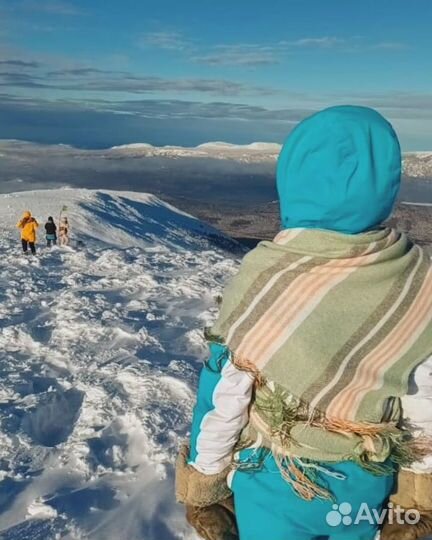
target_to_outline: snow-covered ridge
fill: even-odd
[[[149,244],[162,242],[166,245],[171,245],[176,249],[196,240],[206,238],[222,245],[233,245],[232,241],[224,237],[219,231],[165,202],[151,194],[108,190],[96,190],[65,188],[57,190],[39,190],[31,192],[22,192],[0,195],[0,220],[2,227],[16,235],[15,226],[18,218],[24,210],[30,209],[35,218],[43,224],[50,214],[56,221],[63,206],[67,207],[66,213],[70,218],[75,238],[85,243],[97,242],[100,248],[103,243],[121,248],[136,246],[142,247]]]
[[[174,152],[177,151],[191,151],[195,150],[202,151],[230,151],[234,152],[251,151],[261,151],[269,153],[279,152],[281,148],[281,144],[273,143],[256,142],[243,145],[234,144],[221,141],[214,141],[212,142],[203,143],[194,147],[188,147],[167,145],[159,147],[146,143],[135,143],[116,146],[111,147],[109,150],[141,150],[145,151],[150,149],[155,150],[170,150]]]
[[[52,159],[58,164],[66,162],[72,162],[85,164],[94,161],[95,165],[108,166],[121,160],[123,164],[129,165],[128,160],[135,160],[140,166],[151,165],[162,167],[180,159],[184,163],[194,164],[196,159],[196,165],[201,168],[206,159],[209,168],[216,168],[214,160],[218,160],[220,165],[234,166],[238,163],[250,168],[259,168],[264,167],[270,171],[274,169],[274,165],[281,150],[281,145],[276,143],[255,142],[250,144],[240,145],[217,141],[201,144],[195,147],[169,146],[158,147],[147,143],[137,143],[115,146],[111,148],[99,150],[78,149],[68,145],[48,145],[12,140],[0,140],[0,156],[13,163],[20,166],[30,163],[40,164],[45,159]],[[403,172],[407,177],[432,179],[432,152],[408,152],[403,155]]]
[[[409,177],[418,178],[425,178],[432,179],[432,152],[413,152],[404,154],[403,165],[404,174]]]
[[[201,331],[214,317],[217,310],[215,298],[237,266],[236,256],[224,248],[230,245],[217,231],[151,195],[123,192],[64,189],[16,193],[0,196],[0,383],[0,537],[9,540],[53,540],[60,537],[72,540],[197,540],[185,523],[183,509],[174,502],[173,463],[178,443],[188,430],[197,372],[207,351]],[[56,220],[63,205],[71,223],[72,237],[71,248],[44,249],[43,221],[51,214]],[[25,209],[31,210],[40,223],[37,258],[21,255],[16,223]]]
[[[274,161],[277,157],[281,149],[281,145],[274,143],[267,143],[257,142],[245,145],[239,145],[216,141],[202,144],[195,147],[168,146],[158,147],[143,143],[115,146],[104,152],[107,154],[123,154],[132,157],[155,156],[176,158],[183,157],[211,158],[216,159],[229,159],[248,162],[261,161]]]
[[[127,144],[100,150],[92,150],[80,149],[67,145],[60,144],[56,145],[48,145],[12,140],[0,140],[0,155],[5,151],[5,155],[21,150],[26,154],[41,157],[47,155],[61,157],[74,157],[78,159],[107,159],[112,160],[134,158],[165,158],[169,159],[192,158],[227,160],[236,161],[244,163],[272,163],[276,160],[281,148],[280,144],[257,142],[245,145],[238,145],[222,142],[211,142],[202,144],[195,147],[171,146],[163,146],[159,147],[144,143]]]
[[[281,150],[281,145],[276,143],[269,143],[257,142],[245,145],[238,145],[222,142],[209,142],[191,148],[176,146],[157,147],[147,144],[133,144],[114,147],[104,152],[106,156],[149,157],[162,157],[173,158],[190,157],[234,160],[249,163],[258,162],[275,162]],[[412,177],[421,177],[432,178],[432,152],[410,152],[403,155],[403,171],[405,175]]]

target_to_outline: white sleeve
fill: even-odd
[[[432,356],[430,358],[417,367],[411,376],[410,381],[408,394],[402,398],[402,406],[405,421],[415,436],[425,435],[432,438]],[[432,446],[429,454],[421,462],[417,462],[411,465],[410,469],[418,473],[432,473]]]
[[[210,389],[212,408],[203,416],[199,426],[196,441],[196,450],[190,464],[203,474],[209,475],[221,472],[231,461],[231,455],[241,432],[248,422],[248,413],[255,378],[250,373],[238,369],[228,360],[222,369],[214,387]],[[206,386],[206,380],[202,378],[201,385]]]

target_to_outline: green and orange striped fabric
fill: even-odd
[[[225,290],[219,318],[209,333],[211,339],[228,345],[236,365],[255,371],[267,381],[267,394],[276,384],[285,400],[294,400],[310,418],[317,417],[341,425],[380,425],[387,420],[397,424],[399,412],[398,399],[407,392],[408,378],[413,369],[432,354],[432,267],[430,258],[422,248],[411,243],[405,235],[388,228],[355,235],[348,235],[321,230],[295,229],[282,231],[272,242],[262,242],[244,258],[240,270]],[[255,426],[257,430],[262,422],[273,423],[264,413],[259,417],[260,407],[254,403],[251,418],[257,413]],[[388,404],[393,403],[389,416]]]

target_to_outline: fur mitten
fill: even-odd
[[[202,508],[186,505],[186,517],[188,522],[204,540],[237,540],[239,539],[236,523],[232,498],[204,508]]]
[[[214,475],[204,475],[187,463],[190,448],[185,444],[180,450],[176,466],[176,495],[177,501],[186,505],[186,517],[188,522],[204,540],[238,540],[238,536],[232,494],[227,485],[227,476],[229,469]]]
[[[225,500],[230,497],[232,493],[227,484],[228,468],[220,473],[212,475],[206,475],[201,473],[192,466],[187,463],[189,452],[188,446],[184,445],[180,450],[176,466],[176,497],[178,502],[195,507],[207,507]]]
[[[404,510],[417,510],[420,514],[420,520],[417,524],[399,523],[386,523],[381,534],[381,540],[416,540],[425,538],[432,533],[432,474],[419,474],[406,470],[400,470],[398,477],[398,481],[397,492],[391,496],[391,501],[395,507],[399,506]],[[403,521],[403,513],[401,517]]]

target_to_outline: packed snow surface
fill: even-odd
[[[198,372],[207,350],[200,330],[211,322],[217,310],[215,298],[236,267],[235,245],[204,224],[147,194],[66,189],[18,193],[0,196],[0,395],[0,537],[4,540],[90,539],[95,540],[164,540],[196,538],[186,524],[181,507],[175,504],[173,490],[173,464],[179,440],[187,434]],[[43,224],[50,214],[56,219],[64,204],[72,227],[72,247],[43,248]],[[37,257],[22,255],[16,223],[25,209],[30,209],[41,224]]]

